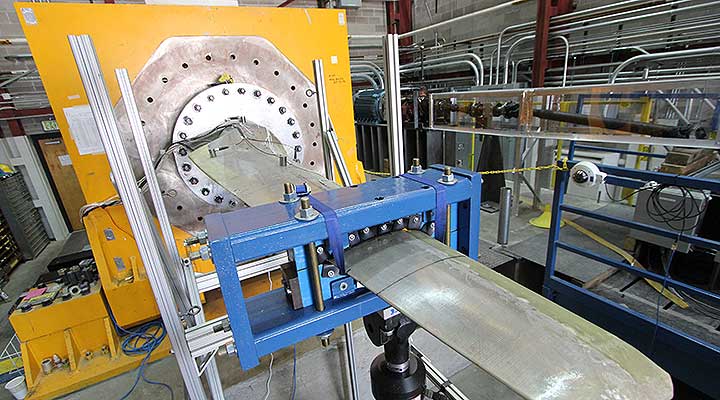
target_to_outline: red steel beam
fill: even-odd
[[[386,2],[387,26],[387,32],[390,33],[400,34],[408,32],[412,30],[413,20],[412,21],[413,0],[399,0],[397,1],[390,1]],[[409,38],[399,39],[399,46],[408,46],[412,44],[412,37],[407,37]]]
[[[548,66],[547,54],[549,35],[550,21],[551,17],[567,13],[574,9],[574,5],[572,0],[537,0],[537,12],[535,38],[532,73],[532,87],[540,87],[544,86],[545,80],[545,73]]]

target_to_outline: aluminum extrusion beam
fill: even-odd
[[[402,124],[401,95],[400,82],[399,51],[399,45],[398,43],[399,35],[395,34],[388,34],[385,39],[384,43],[386,70],[386,96],[388,115],[388,125],[390,157],[390,171],[391,175],[396,176],[404,173],[405,164],[404,155],[404,142]]]
[[[127,153],[121,139],[103,75],[92,41],[88,35],[70,36],[68,38],[73,55],[76,61],[79,73],[111,167],[118,192],[126,212],[154,294],[189,396],[193,400],[205,400],[206,396],[194,360],[190,354],[166,272],[163,266],[166,257],[161,254],[164,249],[144,200],[137,186]]]
[[[322,60],[313,60],[312,62],[315,81],[315,94],[318,106],[319,114],[319,126],[321,133],[323,148],[323,154],[325,173],[325,177],[329,180],[334,180],[334,172],[330,149],[330,145],[328,140],[327,133],[330,128],[327,99],[325,90],[324,71]]]

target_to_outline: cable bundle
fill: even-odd
[[[121,349],[123,353],[129,356],[139,356],[144,355],[138,370],[136,377],[132,386],[121,398],[121,400],[127,399],[137,386],[140,379],[149,384],[162,386],[169,391],[172,399],[174,399],[174,394],[172,388],[168,385],[164,383],[151,380],[144,375],[147,363],[153,351],[160,346],[167,334],[164,325],[161,320],[152,321],[131,329],[125,329],[118,325],[112,313],[110,312],[110,317],[119,335],[123,336],[121,343]]]
[[[687,231],[691,231],[699,225],[700,221],[700,217],[704,211],[704,207],[701,209],[697,201],[701,199],[696,198],[692,191],[686,188],[681,186],[661,184],[654,187],[647,199],[646,204],[646,212],[651,219],[656,222],[663,223],[673,230],[679,231],[681,234]],[[661,196],[664,190],[669,188],[675,188],[680,191],[681,199],[675,202],[672,206],[666,207]],[[686,225],[687,221],[698,218],[696,222],[691,226]]]

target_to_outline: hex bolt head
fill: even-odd
[[[208,95],[207,98],[207,100],[211,102],[215,100],[213,99],[215,99],[213,95]]]
[[[182,166],[182,170],[185,172],[189,172],[192,168],[190,164],[186,163],[185,162]]]
[[[329,270],[327,273],[327,275],[329,278],[333,278],[335,276],[335,272],[333,270]],[[343,290],[342,288],[341,290]]]
[[[396,220],[396,223],[401,224],[403,223],[403,220],[404,219],[400,218]]]
[[[225,89],[222,90],[222,94],[225,95],[229,95],[229,90],[225,88]]]
[[[262,96],[262,92],[259,90],[255,90],[254,93],[253,93],[255,97],[259,97],[258,98]]]
[[[324,252],[324,248],[320,246],[316,247],[316,250],[317,254],[323,254]]]
[[[295,139],[299,139],[301,135],[300,132],[296,131],[292,133],[292,137]]]
[[[367,234],[370,232],[370,228],[368,227],[366,227],[362,229],[362,233]]]
[[[300,146],[298,145],[294,147],[294,151],[298,153],[302,151],[302,146]]]
[[[193,122],[191,118],[187,116],[186,115],[183,119],[185,125],[189,126],[192,125]]]
[[[268,97],[267,100],[268,104],[273,104],[275,103],[275,99],[272,97]]]
[[[189,180],[192,185],[196,185],[199,182],[197,178],[195,177],[191,177],[193,178],[189,178],[191,179]]]
[[[286,109],[285,107],[280,107],[278,111],[279,111],[280,114],[285,114],[287,110]]]
[[[287,123],[291,126],[295,125],[295,120],[292,118],[288,118]]]
[[[204,196],[207,196],[210,192],[211,191],[207,188],[203,188],[202,187],[201,192]]]
[[[197,104],[196,103],[193,107],[193,108],[196,112],[200,112],[202,109],[201,105]]]
[[[383,224],[380,226],[380,230],[383,231],[384,231],[388,230],[388,226],[387,224]]]
[[[184,140],[185,139],[187,138],[187,134],[183,132],[180,132],[179,135],[180,138]]]
[[[236,201],[232,200],[231,199],[228,203],[229,206],[231,207],[235,207],[237,205]]]
[[[187,150],[184,148],[180,148],[178,151],[181,156],[186,156],[187,154]]]
[[[220,204],[223,202],[223,197],[218,195],[219,196],[215,196],[214,201],[215,203]]]
[[[350,234],[348,237],[349,241],[354,241],[356,238],[355,234]]]
[[[238,87],[237,92],[242,95],[246,93],[246,90],[243,88],[239,88]]]

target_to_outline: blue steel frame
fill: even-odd
[[[662,322],[656,325],[655,316],[649,316],[628,308],[555,276],[555,264],[559,248],[611,266],[685,291],[705,301],[720,305],[720,295],[699,288],[622,262],[564,242],[559,239],[562,213],[567,212],[643,231],[689,243],[699,247],[720,250],[720,242],[685,234],[679,235],[674,231],[590,211],[562,203],[569,178],[569,171],[558,171],[556,176],[543,292],[546,297],[608,330],[645,353],[673,376],[715,398],[720,398],[720,347],[701,340]],[[599,165],[600,169],[608,174],[606,183],[636,189],[650,181],[701,190],[708,190],[715,194],[720,193],[720,181],[694,178],[663,173]],[[568,167],[574,166],[577,161],[568,161]]]
[[[283,288],[245,299],[237,273],[237,264],[327,239],[328,235],[323,217],[310,221],[300,221],[294,218],[300,203],[283,204],[279,202],[225,213],[207,215],[205,219],[212,256],[219,279],[241,367],[246,370],[259,365],[259,357],[319,334],[329,331],[340,325],[388,307],[384,301],[365,289],[359,289],[346,297],[325,300],[326,310],[318,312],[311,306],[294,311],[288,303]],[[335,210],[342,235],[401,218],[422,213],[427,215],[436,208],[436,194],[434,188],[401,176],[374,181],[359,185],[314,194],[315,198]],[[479,240],[481,178],[479,174],[461,169],[453,169],[458,182],[445,187],[445,201],[453,206],[454,214],[450,220],[454,247],[471,258],[477,259]],[[421,175],[426,180],[437,181],[442,175],[443,166],[432,166]]]

